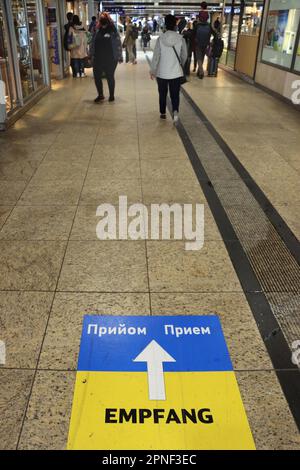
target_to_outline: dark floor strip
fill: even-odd
[[[260,333],[274,367],[278,379],[297,426],[300,432],[300,369],[292,363],[290,348],[274,315],[269,303],[255,274],[244,250],[209,178],[187,133],[180,121],[177,126],[178,133],[181,138],[198,180],[220,232],[235,270],[240,281]],[[271,210],[272,206],[270,202],[251,177],[225,142],[205,116],[183,88],[183,94],[187,101],[192,107],[232,164],[264,211],[295,258],[299,262],[300,257],[299,242],[275,209]],[[150,58],[146,56],[147,60],[150,66]],[[287,369],[291,374],[281,369]],[[168,106],[171,113],[170,101]]]
[[[263,192],[259,187],[251,176],[218,132],[186,91],[182,87],[182,92],[185,98],[217,143],[241,178],[263,210],[267,217],[274,227],[295,259],[300,265],[300,242],[277,211]]]
[[[194,147],[189,137],[182,124],[178,123],[177,129],[190,160],[198,180],[223,239],[232,263],[243,288],[244,292],[261,335],[274,367],[278,379],[291,411],[291,412],[300,431],[300,373],[298,367],[291,362],[291,351],[266,297],[243,248],[225,211],[209,179]],[[286,369],[292,373],[283,372],[278,369]],[[229,238],[234,241],[228,241]]]

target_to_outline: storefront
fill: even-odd
[[[100,2],[95,0],[74,0],[72,1],[67,1],[67,11],[70,11],[79,16],[80,20],[82,23],[84,27],[88,27],[92,17],[93,16],[99,11],[99,8]]]
[[[227,0],[224,5],[223,16],[223,29],[224,51],[221,59],[221,63],[239,72],[248,76],[253,79],[255,73],[255,69],[263,10],[264,1],[240,0]]]
[[[48,44],[48,49],[50,69],[50,74],[52,79],[62,79],[68,75],[69,71],[67,52],[63,49],[64,24],[66,23],[66,2],[59,0],[44,0],[46,28],[46,33]]]
[[[4,96],[6,112],[6,117],[2,116],[0,125],[3,127],[3,119],[13,121],[23,110],[23,112],[44,93],[50,88],[50,79],[48,57],[48,50],[45,32],[46,28],[44,10],[44,6],[42,0],[0,0],[0,79],[4,85]]]
[[[263,26],[263,33],[261,37],[257,68],[256,73],[256,82],[290,99],[294,91],[293,87],[293,83],[300,78],[300,0],[267,0],[266,5]]]

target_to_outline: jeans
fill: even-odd
[[[117,66],[117,61],[116,63],[115,61],[108,65],[102,64],[94,64],[93,68],[95,84],[98,92],[98,96],[103,96],[103,84],[102,79],[104,74],[108,82],[109,94],[111,98],[114,98],[115,84],[115,80],[114,76],[115,70]]]
[[[159,98],[160,114],[166,114],[167,95],[169,90],[171,100],[172,104],[172,108],[173,112],[175,111],[179,112],[180,92],[180,77],[178,78],[167,80],[169,79],[164,79],[157,77],[158,88],[159,94]]]
[[[75,75],[80,74],[80,76],[84,74],[84,59],[72,59],[73,61],[73,74],[76,74],[72,76],[77,76]]]

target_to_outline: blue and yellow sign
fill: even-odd
[[[119,317],[86,315],[84,321],[67,449],[115,450],[150,449],[160,450],[171,449],[183,450],[188,449],[255,449],[254,443],[219,320],[218,316],[125,316]]]

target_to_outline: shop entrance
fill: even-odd
[[[36,94],[49,85],[49,79],[47,59],[47,53],[45,45],[45,32],[44,11],[42,5],[42,0],[0,0],[0,79],[5,85],[5,100],[6,115],[1,120],[2,127],[7,115],[9,117],[33,99]]]
[[[226,0],[223,12],[223,23],[222,27],[223,31],[224,49],[220,62],[227,66],[240,72],[252,78],[254,77],[256,58],[257,53],[263,8],[264,1],[242,0]]]
[[[6,113],[9,114],[13,109],[17,107],[18,103],[15,80],[15,76],[13,68],[13,63],[12,59],[10,43],[9,42],[8,27],[6,22],[6,18],[4,10],[4,5],[2,1],[0,1],[0,80],[4,81],[5,91],[5,96],[4,96],[6,108]]]

